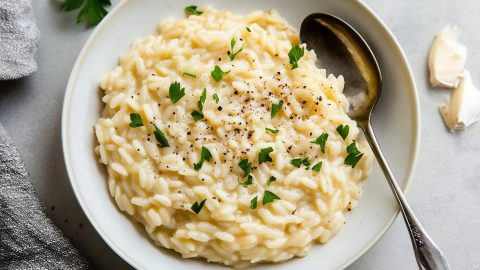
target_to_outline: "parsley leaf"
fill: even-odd
[[[298,62],[300,59],[304,54],[304,48],[299,46],[300,45],[296,45],[292,47],[288,54],[290,63],[292,66],[292,70],[298,67]]]
[[[96,25],[105,17],[108,12],[105,8],[111,5],[110,0],[65,0],[61,6],[60,10],[66,11],[70,11],[75,10],[80,8],[80,11],[77,16],[77,23],[79,23],[86,20],[90,26]]]
[[[193,118],[195,122],[200,121],[203,119],[204,119],[204,115],[201,113],[197,111],[193,111],[191,114],[191,115]]]
[[[317,172],[319,172],[321,170],[322,166],[322,162],[318,162],[318,163],[314,165],[311,169]]]
[[[274,193],[267,190],[265,190],[262,202],[263,205],[265,205],[269,203],[274,201],[275,200],[280,200],[280,197],[279,197],[275,194]]]
[[[168,142],[164,133],[160,130],[156,124],[153,124],[155,129],[154,131],[154,135],[159,144],[157,145],[161,148],[169,147],[170,146]]]
[[[230,61],[233,61],[237,55],[239,53],[243,50],[243,46],[236,52],[234,54],[234,49],[236,42],[237,41],[233,38],[232,38],[231,42],[230,46],[231,44],[231,53],[229,50],[227,54],[228,54]]]
[[[199,110],[202,111],[206,100],[206,88],[204,88],[201,95],[199,100],[197,104]]]
[[[169,90],[169,96],[173,104],[177,103],[179,100],[185,96],[185,88],[181,88],[181,86],[179,82],[176,81],[170,85]]]
[[[198,163],[194,163],[194,169],[196,170],[200,170],[203,165],[204,161],[209,161],[212,157],[211,153],[210,152],[206,147],[202,146],[201,153],[201,157],[199,162]]]
[[[222,80],[223,76],[227,76],[226,75],[231,72],[229,71],[225,71],[227,72],[222,71],[220,67],[216,65],[214,69],[211,73],[212,78],[217,82],[220,82],[218,81]]]
[[[184,76],[188,76],[193,78],[197,78],[198,77],[194,74],[186,72],[183,73]]]
[[[251,32],[251,30],[247,25],[246,30],[249,32]]]
[[[200,202],[201,203],[195,202],[196,203],[192,204],[191,209],[194,213],[199,214],[199,213],[202,209],[207,199],[205,199]]]
[[[315,139],[316,140],[311,141],[312,143],[319,144],[321,149],[322,153],[325,153],[325,150],[326,142],[328,138],[328,134],[326,133],[322,133],[320,136]]]
[[[258,157],[259,161],[260,164],[264,162],[271,161],[273,161],[269,154],[270,153],[274,151],[272,147],[267,147],[269,148],[264,148],[260,150]]]
[[[239,162],[239,166],[244,172],[244,176],[246,176],[250,174],[252,170],[252,163],[249,162],[248,159],[244,159]]]
[[[308,167],[310,164],[309,158],[307,157],[303,158],[300,158],[292,159],[290,163],[295,166],[298,167],[300,167],[303,163],[303,165]]]
[[[256,209],[257,207],[257,200],[258,196],[256,196],[251,200],[250,204],[250,208],[252,209]]]
[[[185,12],[189,15],[200,15],[204,12],[198,10],[197,8],[198,8],[197,6],[193,5],[191,6],[189,6],[185,8]]]
[[[355,167],[358,162],[362,157],[364,154],[362,153],[357,149],[355,141],[354,141],[349,145],[347,147],[347,152],[348,154],[344,162],[346,164],[352,166],[352,168],[356,168]]]
[[[279,112],[283,105],[283,101],[279,101],[279,103],[277,104],[272,104],[271,114],[271,118],[272,118]]]
[[[275,129],[271,128],[265,128],[265,130],[275,134],[276,133],[280,132],[279,131]]]
[[[217,94],[215,92],[212,97],[216,102],[218,105],[219,99],[219,98]]]
[[[253,176],[251,175],[249,175],[246,177],[247,178],[242,181],[244,182],[240,181],[240,179],[238,180],[239,184],[245,187],[249,185],[253,184]]]
[[[336,130],[341,136],[344,140],[348,136],[349,132],[349,126],[347,125],[343,125],[343,124],[339,126],[338,126]]]
[[[267,185],[269,185],[273,182],[276,181],[276,177],[272,176],[267,180]]]
[[[130,116],[131,123],[128,125],[133,128],[138,127],[144,126],[143,122],[140,115],[137,113],[131,113]]]

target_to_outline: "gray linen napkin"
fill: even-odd
[[[0,0],[0,80],[6,80],[17,79],[28,75],[34,72],[37,68],[34,56],[36,49],[36,43],[39,37],[39,32],[35,20],[30,0]]]
[[[29,181],[27,172],[17,150],[0,123],[0,269],[16,270],[31,269],[87,269],[88,265],[85,260],[54,225],[46,215],[43,207],[36,196],[33,186]],[[38,31],[34,18],[30,0],[0,0],[0,80],[8,80],[21,78],[34,72],[37,67],[34,58],[38,36]]]

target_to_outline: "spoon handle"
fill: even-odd
[[[384,157],[376,139],[375,135],[370,123],[368,123],[364,129],[366,137],[389,184],[396,198],[407,226],[411,239],[413,245],[416,258],[419,268],[423,270],[448,270],[449,268],[448,264],[442,252],[424,230],[409,206],[394,176]]]

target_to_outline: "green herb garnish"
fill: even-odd
[[[244,175],[245,177],[251,173],[252,169],[252,164],[246,159],[244,159],[239,162],[239,167],[244,171]]]
[[[265,130],[275,134],[276,133],[280,132],[279,131],[275,129],[271,128],[265,128]]]
[[[194,213],[198,214],[202,209],[207,199],[205,199],[200,202],[201,203],[195,202],[196,203],[192,204],[191,209]]]
[[[250,204],[250,208],[252,209],[256,209],[257,207],[257,200],[258,196],[256,196],[251,200]]]
[[[199,162],[198,163],[194,163],[194,169],[198,171],[199,170],[200,170],[203,165],[204,161],[209,161],[212,157],[211,153],[210,152],[206,147],[202,146],[201,151],[201,157]]]
[[[199,101],[197,103],[198,108],[201,112],[203,109],[203,107],[205,103],[206,99],[206,88],[204,88],[200,97]]]
[[[273,161],[269,154],[270,153],[274,151],[272,147],[267,147],[269,148],[264,148],[260,150],[258,157],[259,161],[260,164],[264,162],[271,161]]]
[[[217,104],[219,102],[219,98],[217,94],[215,92],[212,97],[216,102]]]
[[[212,78],[217,82],[219,82],[225,76],[229,73],[231,72],[229,71],[225,71],[227,72],[222,71],[220,67],[216,65],[214,69],[211,73]]]
[[[253,184],[253,176],[251,175],[249,175],[246,177],[247,178],[242,181],[239,179],[238,180],[239,184],[245,187],[250,185]]]
[[[265,205],[274,201],[275,200],[280,200],[280,197],[279,197],[275,194],[274,193],[267,190],[265,190],[262,202],[263,205]]]
[[[300,158],[292,159],[290,163],[296,167],[300,167],[303,163],[303,165],[308,167],[311,164],[308,157],[303,157],[305,158]]]
[[[233,61],[238,53],[239,53],[243,50],[243,46],[236,52],[234,54],[234,49],[236,42],[236,41],[233,37],[230,44],[231,46],[231,53],[229,50],[228,54],[230,61]]]
[[[344,140],[348,136],[349,132],[349,126],[347,125],[343,125],[343,124],[339,126],[338,126],[336,130]]]
[[[315,139],[316,140],[311,141],[312,143],[319,144],[322,152],[325,153],[325,150],[326,142],[328,138],[328,134],[326,133],[322,133],[320,136]]]
[[[185,12],[189,15],[200,15],[204,12],[198,10],[197,8],[198,8],[197,6],[193,5],[191,6],[189,6],[185,8]]]
[[[290,63],[292,66],[292,70],[298,67],[298,62],[300,59],[304,54],[304,48],[299,46],[300,45],[296,45],[292,47],[288,54]]]
[[[130,116],[131,123],[128,125],[133,128],[138,127],[144,126],[143,122],[140,115],[137,113],[131,113]]]
[[[176,81],[170,85],[169,90],[169,96],[173,104],[177,103],[181,98],[185,96],[185,88],[181,88],[181,86],[179,82]]]
[[[278,101],[280,102],[276,104],[272,104],[271,114],[271,118],[272,118],[279,112],[283,105],[283,101]]]
[[[161,148],[169,147],[170,146],[167,139],[166,138],[165,134],[160,130],[156,124],[153,124],[155,129],[154,131],[154,135],[158,143],[158,146]]]
[[[186,72],[184,72],[183,75],[188,76],[193,78],[197,78],[198,77],[194,74]]]
[[[363,154],[357,149],[355,141],[354,141],[349,145],[347,147],[347,152],[348,154],[344,162],[346,164],[352,166],[352,168],[355,168],[356,165],[361,158],[362,158]]]
[[[80,11],[77,16],[77,23],[79,23],[86,20],[90,26],[96,25],[106,16],[108,12],[105,8],[111,5],[110,0],[65,0],[61,6],[60,9],[64,11],[72,11],[80,8]]]
[[[276,181],[276,177],[272,176],[267,180],[267,185],[269,185],[273,182]]]
[[[318,163],[314,165],[311,169],[317,172],[318,172],[320,171],[322,166],[322,162],[318,162]]]
[[[246,30],[249,32],[251,32],[251,30],[247,25]]]
[[[204,115],[201,113],[197,111],[193,111],[191,114],[191,115],[193,118],[195,122],[200,121],[204,119]]]

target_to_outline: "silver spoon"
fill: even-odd
[[[363,131],[385,175],[399,205],[409,231],[419,269],[434,270],[449,269],[447,262],[441,251],[435,244],[422,227],[410,208],[392,172],[387,163],[377,142],[370,120],[373,109],[380,95],[382,78],[378,64],[370,48],[360,34],[344,21],[332,15],[320,13],[315,13],[305,18],[301,25],[300,36],[302,42],[307,44],[307,49],[313,49],[317,54],[319,66],[327,68],[328,72],[334,74],[342,74],[346,82],[344,92],[350,102],[350,108],[348,114],[352,119],[357,121],[358,125]]]

